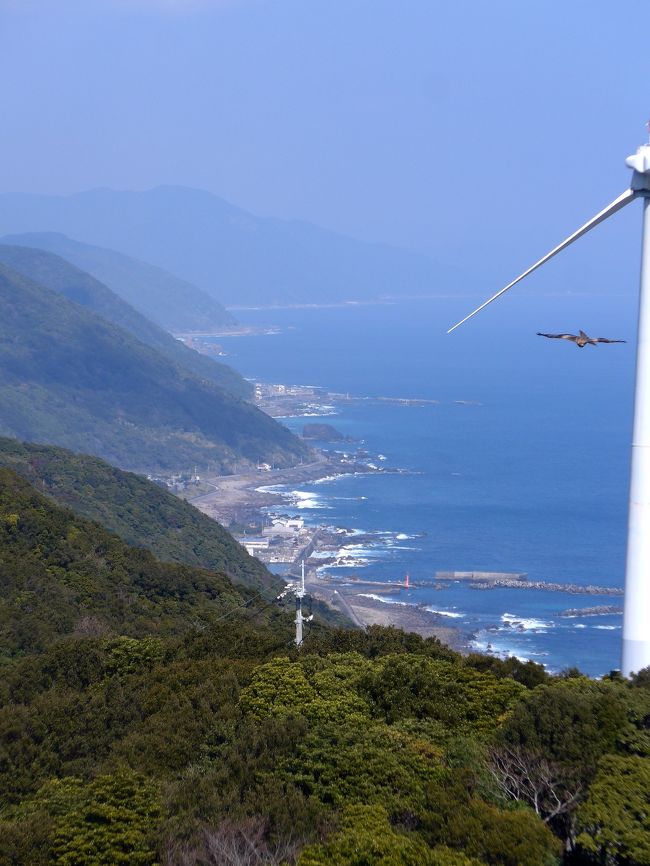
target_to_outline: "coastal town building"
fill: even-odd
[[[242,544],[250,555],[256,555],[263,551],[268,550],[269,546],[269,538],[255,537],[245,537],[239,539],[240,543]]]
[[[274,537],[278,536],[285,537],[293,537],[299,534],[304,528],[304,519],[297,517],[290,518],[280,517],[276,517],[272,519],[271,523],[263,528],[262,535],[266,537]]]

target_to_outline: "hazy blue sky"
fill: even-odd
[[[644,123],[650,113],[650,56],[643,43],[650,19],[649,0],[488,0],[162,0],[0,0],[0,112],[2,120],[0,191],[69,192],[97,186],[140,189],[168,182],[205,188],[259,214],[304,219],[359,237],[427,249],[449,261],[487,253],[489,279],[506,278],[624,190],[629,176],[623,158],[645,139]],[[638,243],[637,215],[623,214],[575,253],[567,274],[583,273],[585,281],[616,274],[616,267]]]

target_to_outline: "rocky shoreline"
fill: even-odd
[[[191,503],[227,527],[248,522],[258,524],[265,519],[261,509],[279,504],[278,496],[267,488],[278,486],[311,482],[332,476],[392,470],[376,470],[353,458],[337,457],[316,451],[316,459],[311,462],[284,469],[273,469],[255,470],[226,476],[208,475],[203,478],[203,484],[210,488],[209,492],[186,498]]]
[[[349,574],[350,569],[366,567],[372,559],[365,557],[364,549],[383,544],[399,544],[406,536],[396,533],[366,533],[340,526],[310,525],[300,516],[316,494],[300,490],[300,485],[350,474],[385,474],[405,471],[384,466],[385,455],[369,455],[361,442],[345,446],[345,451],[315,451],[311,462],[285,469],[276,469],[267,465],[235,475],[203,477],[203,492],[188,499],[191,503],[227,527],[250,552],[271,567],[287,565],[283,577],[287,580],[297,579],[304,561],[306,588],[311,595],[347,617],[354,625],[363,628],[373,624],[390,625],[428,637],[433,636],[460,652],[477,651],[472,641],[475,635],[449,624],[449,616],[412,601],[402,601],[399,593],[417,586],[439,589],[449,587],[451,581],[462,580],[473,590],[484,591],[497,588],[522,589],[592,595],[620,596],[624,592],[618,588],[534,580],[530,582],[525,574],[480,572],[438,572],[430,579],[406,586],[398,583],[382,583]],[[334,414],[334,403],[365,399],[388,400],[413,405],[430,402],[399,398],[363,398],[326,392],[314,386],[256,385],[256,404],[270,415],[304,417]],[[328,441],[353,443],[328,424],[317,423],[305,427],[321,445]],[[618,613],[618,606],[603,606],[565,611],[560,616],[593,616]],[[346,569],[346,579],[335,579],[327,571],[338,567]]]
[[[297,576],[299,563],[305,559],[306,588],[313,596],[344,615],[357,626],[363,628],[373,624],[390,625],[428,637],[433,636],[460,652],[469,652],[469,640],[461,631],[446,624],[443,617],[412,604],[378,601],[370,595],[399,592],[403,587],[397,584],[384,584],[358,579],[340,581],[321,574],[320,570],[328,565],[356,565],[359,561],[336,554],[349,542],[361,545],[372,538],[341,527],[318,526],[301,528],[288,538],[277,537],[268,549],[254,552],[263,561],[271,564],[274,548],[290,568],[286,579]],[[277,494],[267,489],[280,485],[292,485],[348,473],[371,473],[380,471],[360,462],[345,463],[322,453],[316,461],[288,469],[252,472],[228,476],[213,476],[203,479],[212,489],[208,492],[188,499],[195,506],[227,527],[259,525],[269,518],[264,509],[284,510]],[[274,538],[272,528],[267,528],[269,542]],[[238,540],[246,545],[246,535]]]

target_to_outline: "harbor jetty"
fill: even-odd
[[[445,580],[458,580],[481,581],[491,582],[505,579],[519,581],[525,581],[527,577],[527,573],[511,572],[473,571],[438,571],[434,574],[436,579]]]
[[[612,605],[601,605],[592,607],[580,608],[573,608],[558,612],[557,616],[569,618],[600,616],[620,615],[624,612],[622,606]]]
[[[461,571],[438,571],[435,575],[434,581],[447,581],[462,580],[467,581],[470,588],[481,590],[491,590],[499,587],[506,588],[522,589],[592,595],[621,596],[625,593],[621,587],[610,587],[590,584],[586,585],[535,580],[528,580],[526,573],[479,572]]]

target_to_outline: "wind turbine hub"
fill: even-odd
[[[638,148],[635,154],[626,159],[626,165],[633,170],[633,174],[631,182],[631,188],[636,191],[648,191],[650,194],[650,144],[646,144]]]

